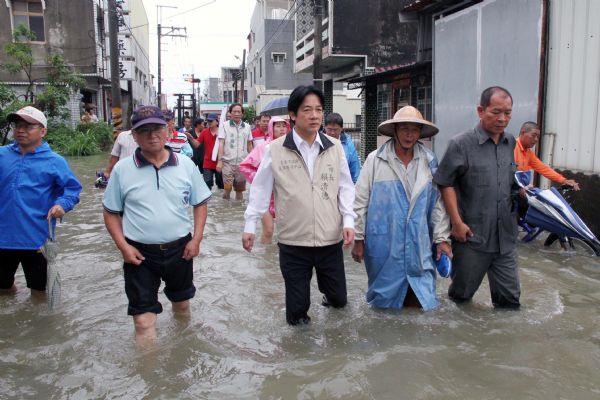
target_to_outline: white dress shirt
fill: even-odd
[[[244,215],[246,221],[244,231],[246,233],[255,233],[258,220],[261,218],[268,209],[274,182],[272,167],[272,159],[270,153],[270,145],[267,145],[265,152],[257,172],[250,188],[249,202]],[[354,229],[354,222],[356,215],[353,209],[355,190],[351,177],[348,165],[345,157],[340,157],[340,188],[338,198],[338,206],[343,218],[343,227],[346,228]],[[296,133],[295,128],[292,132],[294,142],[306,164],[310,176],[312,181],[314,171],[315,163],[320,150],[323,146],[320,136],[317,134],[314,142],[310,145]]]

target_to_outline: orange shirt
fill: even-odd
[[[542,162],[531,149],[524,149],[520,141],[519,137],[516,142],[514,153],[515,162],[516,162],[518,171],[523,171],[532,170],[557,183],[562,184],[566,179],[565,177],[555,171],[550,167]]]

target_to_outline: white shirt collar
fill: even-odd
[[[292,134],[293,139],[296,146],[299,149],[302,143],[305,143],[307,147],[311,147],[296,131],[294,127]],[[315,137],[315,142],[318,143],[321,148],[323,148],[323,144],[321,140],[320,136],[317,131],[316,139]]]

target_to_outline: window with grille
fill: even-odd
[[[281,64],[285,63],[286,55],[286,53],[271,53],[271,57],[274,64]]]
[[[391,98],[391,91],[389,85],[383,84],[378,86],[377,95],[377,102],[378,124],[390,118]]]
[[[12,3],[13,25],[14,29],[22,24],[34,33],[35,37],[34,41],[39,42],[45,42],[45,33],[43,9],[41,1],[29,0],[13,0]]]
[[[432,113],[432,86],[427,86],[425,87],[419,87],[417,90],[417,108],[421,113],[425,119],[431,121]]]

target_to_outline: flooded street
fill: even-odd
[[[155,349],[142,351],[135,348],[132,319],[128,315],[122,272],[122,258],[103,226],[101,203],[102,191],[93,187],[94,171],[105,166],[106,155],[68,160],[84,186],[79,205],[56,230],[61,249],[59,263],[62,280],[62,304],[55,313],[31,302],[21,268],[17,276],[18,294],[14,297],[0,296],[0,398],[71,399],[112,398],[309,399],[499,399],[503,398],[566,399],[600,399],[600,259],[542,249],[541,242],[519,247],[523,308],[519,311],[497,311],[492,308],[487,283],[482,286],[472,304],[457,306],[445,296],[449,280],[437,280],[442,307],[428,314],[415,310],[392,312],[372,310],[364,301],[367,280],[364,265],[355,263],[346,251],[346,268],[349,306],[341,310],[322,308],[315,278],[312,287],[311,325],[297,329],[285,324],[284,285],[278,265],[277,245],[257,245],[251,255],[240,247],[245,202],[223,201],[217,192],[209,204],[209,213],[200,255],[194,262],[194,278],[197,289],[189,321],[174,318],[163,292],[158,296],[166,310],[158,317],[158,341]]]

